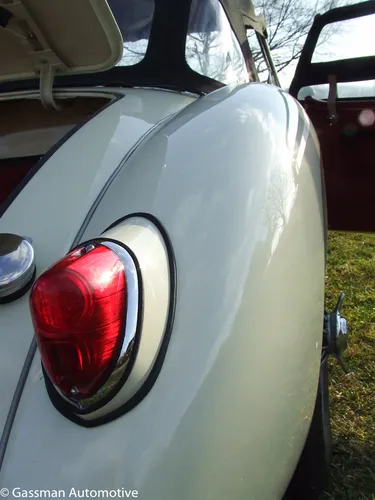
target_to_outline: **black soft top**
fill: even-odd
[[[224,85],[223,84],[195,72],[187,65],[185,57],[185,46],[192,0],[154,0],[155,7],[150,36],[146,55],[141,62],[133,66],[119,66],[102,73],[60,77],[55,78],[55,87],[96,85],[125,86],[147,86],[188,91],[198,93],[208,93]],[[251,54],[246,35],[246,27],[252,27],[260,33],[265,33],[265,25],[263,19],[255,15],[254,7],[251,0],[217,0],[222,4],[248,64],[251,59]],[[23,81],[5,83],[0,85],[0,91],[38,88],[39,80],[25,80]],[[107,0],[118,20],[126,11],[126,0]],[[126,41],[127,31],[125,27],[122,34]],[[198,14],[195,22],[200,23]],[[149,0],[137,0],[146,2]]]

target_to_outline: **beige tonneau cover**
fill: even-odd
[[[97,72],[109,69],[119,61],[122,55],[123,43],[121,34],[106,0],[0,0],[0,82],[21,79],[41,77],[41,91],[50,92],[52,87],[54,75]]]

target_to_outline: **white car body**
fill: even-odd
[[[32,237],[39,274],[77,243],[99,236],[112,223],[127,214],[148,213],[157,218],[168,232],[175,252],[178,276],[176,314],[167,354],[160,374],[150,393],[135,409],[115,421],[93,429],[82,428],[61,416],[50,403],[45,390],[39,355],[35,354],[14,420],[0,475],[1,484],[11,489],[82,489],[125,488],[139,491],[140,498],[164,499],[223,498],[280,498],[295,467],[306,437],[315,400],[320,361],[324,274],[324,234],[318,146],[303,110],[290,96],[275,88],[258,83],[235,88],[225,88],[198,100],[182,94],[143,89],[122,91],[125,96],[100,113],[63,144],[22,191],[0,220],[0,232],[12,231]],[[27,295],[2,309],[0,317],[1,342],[1,422],[3,426],[33,336]]]
[[[319,145],[314,129],[299,102],[275,86],[255,82],[225,86],[206,95],[150,87],[88,86],[42,90],[41,98],[46,105],[55,105],[54,99],[106,95],[113,100],[49,152],[45,162],[4,211],[0,220],[0,234],[12,233],[32,239],[38,277],[80,243],[108,235],[127,245],[140,259],[148,294],[142,342],[144,360],[149,356],[149,372],[159,363],[158,374],[133,409],[106,424],[90,427],[87,421],[73,421],[57,411],[47,394],[40,356],[36,348],[28,294],[0,307],[0,485],[16,496],[21,491],[62,491],[53,495],[68,497],[71,490],[125,490],[135,497],[150,500],[269,500],[282,499],[305,444],[315,406],[321,359],[323,317],[326,228]],[[164,245],[158,245],[152,220],[166,232],[176,266],[175,290],[171,291],[163,258]],[[0,93],[1,101],[40,98],[35,90]],[[167,323],[163,296],[152,285],[157,282],[168,291],[170,304],[175,304],[174,317]],[[124,218],[135,226],[151,229],[144,239],[121,224]],[[155,250],[160,265],[146,265],[148,249]],[[159,329],[170,340],[162,348],[153,337]],[[161,362],[149,352],[165,350]]]

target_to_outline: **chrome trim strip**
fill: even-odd
[[[125,272],[127,292],[127,310],[125,328],[125,336],[117,364],[116,369],[123,365],[124,359],[128,353],[130,344],[134,340],[137,328],[137,324],[139,301],[139,288],[137,271],[134,261],[128,252],[121,246],[113,242],[106,241],[101,243],[104,246],[108,247],[118,255],[123,263],[125,268]]]
[[[139,298],[140,298],[139,289],[138,276],[136,266],[130,254],[120,245],[110,241],[96,239],[96,240],[86,242],[83,246],[76,249],[86,248],[88,252],[99,246],[105,246],[117,254],[124,266],[126,282],[126,316],[124,328],[125,332],[123,341],[116,365],[108,379],[100,389],[92,396],[88,398],[79,400],[74,397],[78,395],[77,391],[72,393],[72,398],[69,398],[65,395],[54,385],[55,388],[64,400],[71,404],[78,409],[87,411],[90,407],[99,404],[112,391],[121,379],[130,360],[133,351],[138,322]]]

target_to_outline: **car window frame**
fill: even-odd
[[[359,18],[368,15],[375,14],[375,0],[368,0],[365,2],[357,3],[332,9],[323,14],[316,16],[308,34],[292,81],[288,92],[296,99],[301,88],[316,85],[328,83],[328,75],[335,75],[336,79],[338,83],[361,81],[375,79],[375,72],[373,68],[375,64],[375,56],[352,58],[336,60],[329,62],[312,63],[312,58],[318,42],[319,37],[324,27],[330,24],[351,19]]]
[[[267,40],[267,37],[261,34],[257,31],[251,26],[245,26],[247,33],[252,30],[256,37],[260,47],[261,53],[267,68],[269,76],[268,77],[267,84],[272,84],[278,87],[282,87],[281,86],[277,71],[273,61],[272,57]],[[254,63],[254,67],[257,77],[259,82],[259,76]],[[254,61],[254,58],[249,44],[250,51],[252,60]]]
[[[236,44],[237,45],[236,50],[241,56],[243,64],[244,69],[246,69],[247,76],[247,81],[237,84],[252,83],[256,77],[256,71],[255,66],[251,64],[252,57],[250,47],[243,44],[241,44],[238,34],[233,25],[229,14],[224,3],[220,0],[213,0],[218,3],[223,13],[230,28],[232,37]],[[225,86],[229,84],[217,79],[212,76],[206,75],[197,71],[190,65],[188,60],[186,56],[186,52],[189,32],[189,28],[187,31],[185,45],[185,61],[189,68],[197,74],[215,81]],[[245,25],[243,23],[242,27],[246,31]],[[190,7],[191,9],[192,1]]]

